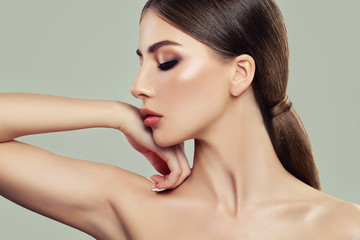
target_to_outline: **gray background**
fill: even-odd
[[[113,99],[125,101],[139,106],[140,102],[132,98],[129,88],[139,68],[138,60],[135,51],[137,47],[139,13],[145,1],[106,0],[102,1],[88,0],[0,0],[0,92],[31,92],[92,99]],[[290,64],[290,77],[288,94],[303,121],[312,141],[322,181],[323,191],[339,198],[360,204],[359,181],[359,159],[360,111],[358,106],[360,102],[360,78],[359,74],[360,36],[358,25],[360,21],[360,1],[354,0],[337,1],[333,0],[277,0],[279,6],[283,12],[288,29],[291,55]],[[48,134],[21,138],[22,140],[60,154],[93,161],[99,161],[116,165],[145,176],[155,173],[146,160],[132,149],[121,134],[108,129],[93,129],[74,132]],[[24,209],[0,197],[0,239],[93,239],[83,233]],[[187,146],[191,157],[191,141]]]

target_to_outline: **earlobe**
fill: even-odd
[[[232,80],[231,81],[230,91],[231,95],[236,97],[242,94],[251,84],[253,80],[255,73],[255,62],[253,58],[250,56],[245,54],[239,56],[235,58],[234,62],[234,76]]]

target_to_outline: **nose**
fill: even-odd
[[[146,98],[151,97],[154,95],[154,90],[152,86],[151,85],[150,77],[151,75],[148,71],[147,73],[143,67],[139,72],[135,80],[131,86],[131,93],[135,98],[142,99]]]

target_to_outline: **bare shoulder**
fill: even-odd
[[[113,167],[112,175],[109,179],[110,181],[110,185],[108,190],[110,193],[110,199],[116,208],[117,207],[125,206],[128,208],[136,203],[150,198],[155,195],[152,189],[156,185],[145,177],[133,172],[128,171],[124,169],[116,167]]]
[[[135,233],[140,230],[141,231],[142,227],[141,220],[150,216],[150,203],[154,204],[156,195],[152,190],[155,184],[145,177],[133,172],[113,166],[109,166],[107,171],[106,182],[102,190],[108,198],[107,201],[110,205],[111,212],[107,215],[111,216],[107,222],[103,221],[106,226],[106,232],[108,236],[113,236],[108,239],[134,239]]]
[[[337,199],[333,203],[329,203],[327,207],[329,214],[325,214],[329,220],[324,219],[325,223],[328,222],[330,228],[328,229],[333,229],[334,233],[335,234],[343,236],[343,240],[344,239],[360,240],[360,206],[354,203],[342,201]]]
[[[109,179],[109,185],[106,190],[109,194],[109,200],[114,210],[118,213],[120,217],[124,220],[128,219],[126,216],[133,218],[137,215],[138,211],[143,217],[148,212],[149,208],[153,207],[152,204],[154,204],[158,201],[161,194],[151,191],[155,187],[155,183],[143,176],[133,172],[120,168],[114,167],[111,173],[113,175]]]
[[[156,184],[145,177],[122,169],[119,169],[114,172],[112,191],[110,200],[112,207],[116,214],[118,219],[121,223],[121,232],[124,234],[118,239],[157,239],[167,233],[172,222],[171,217],[174,216],[180,217],[178,215],[184,212],[180,210],[182,204],[179,204],[180,199],[174,196],[174,191],[170,190],[158,193],[152,191]],[[170,232],[169,238],[160,238],[163,239],[171,239],[172,232]],[[122,185],[117,185],[120,181]]]
[[[314,222],[313,226],[318,230],[319,234],[327,239],[360,240],[360,206],[354,203],[344,201],[333,197],[323,193],[321,193],[319,199],[315,203],[316,207],[314,209],[313,213],[314,219],[313,217]]]

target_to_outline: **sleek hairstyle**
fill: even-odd
[[[285,169],[300,180],[316,189],[320,189],[320,182],[311,144],[307,134],[300,119],[286,95],[289,67],[289,53],[286,29],[282,15],[274,0],[149,0],[144,7],[142,15],[150,9],[166,21],[208,46],[216,53],[225,59],[232,59],[243,54],[248,54],[254,58],[256,65],[256,71],[252,85],[255,97],[262,114],[263,119],[269,135],[277,155]]]

